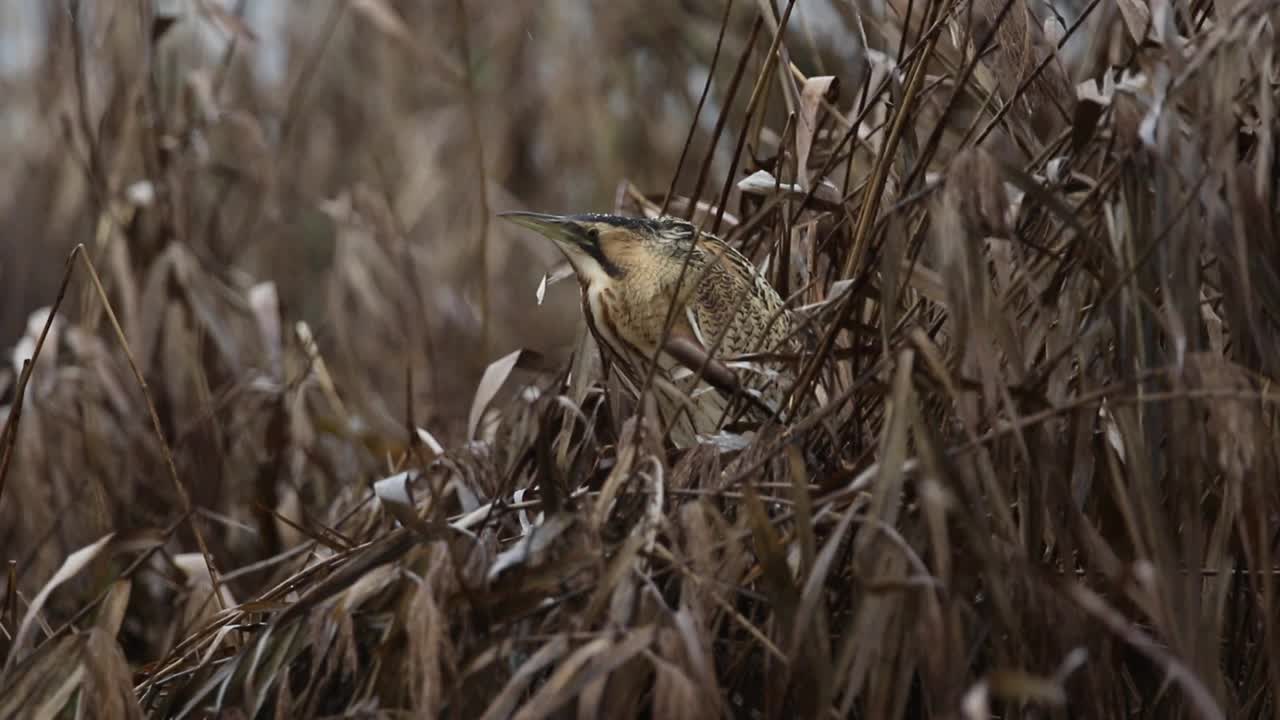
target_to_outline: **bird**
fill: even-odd
[[[773,286],[745,256],[720,239],[679,218],[664,216],[653,218],[594,213],[562,215],[517,211],[498,214],[501,218],[553,240],[571,266],[580,286],[583,317],[601,352],[605,373],[616,373],[626,394],[637,401],[646,387],[653,390],[660,418],[676,448],[688,448],[717,434],[730,417],[731,403],[736,397],[746,404],[748,415],[759,420],[777,417],[789,387],[787,370],[780,362],[757,362],[743,356],[778,353],[791,339],[795,318]],[[649,373],[655,358],[659,367]]]

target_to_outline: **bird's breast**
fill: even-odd
[[[583,288],[583,309],[589,321],[593,321],[593,329],[614,353],[629,353],[643,348],[636,348],[635,339],[626,331],[628,320],[626,307],[619,302],[615,290],[609,287],[593,284]]]

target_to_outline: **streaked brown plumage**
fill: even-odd
[[[653,384],[663,422],[678,447],[695,444],[698,435],[714,434],[724,421],[730,397],[737,394],[750,404],[757,415],[776,411],[788,387],[776,364],[733,361],[736,356],[772,352],[791,335],[792,318],[776,291],[745,257],[716,237],[698,231],[691,223],[673,218],[646,219],[597,214],[558,216],[529,213],[503,213],[505,219],[534,230],[556,242],[573,267],[580,284],[584,315],[610,370],[616,371],[631,396],[639,397],[652,358],[657,354],[661,371]],[[663,333],[673,302],[677,303],[669,334]],[[700,372],[703,381],[694,386],[695,374]]]

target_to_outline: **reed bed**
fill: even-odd
[[[272,27],[242,4],[196,3],[189,15],[73,3],[48,20],[49,57],[9,91],[46,126],[0,146],[10,238],[0,249],[12,362],[0,372],[0,546],[8,563],[0,605],[0,717],[1264,718],[1280,716],[1279,563],[1280,216],[1277,212],[1277,2],[1102,2],[954,1],[521,4],[499,14],[484,2],[337,1],[294,12]],[[786,358],[797,379],[784,417],[676,452],[643,404],[624,413],[581,321],[572,279],[538,285],[558,264],[553,250],[492,221],[495,211],[520,208],[686,216],[755,260],[803,319],[804,352]]]

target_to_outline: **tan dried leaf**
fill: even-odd
[[[948,171],[943,201],[956,211],[967,231],[978,237],[995,236],[1008,236],[1009,228],[1006,219],[1010,202],[1002,171],[998,162],[990,153],[980,148],[967,148],[957,155]]]
[[[468,438],[476,439],[481,420],[485,411],[514,369],[520,360],[523,350],[517,350],[490,364],[485,370],[475,394],[468,419]]]
[[[839,89],[839,80],[833,76],[821,76],[806,79],[800,93],[800,110],[796,128],[797,182],[800,187],[806,189],[810,186],[807,169],[810,155],[816,139],[820,112],[825,102],[835,102]]]
[[[1151,27],[1151,12],[1145,0],[1115,0],[1127,31],[1134,42],[1140,44],[1144,41]]]

